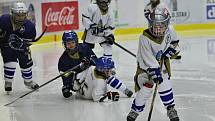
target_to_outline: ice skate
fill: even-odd
[[[167,110],[167,116],[169,117],[170,121],[179,121],[179,116],[178,118],[177,112],[174,107],[168,107]]]
[[[127,95],[127,97],[131,97],[133,94],[133,92],[127,88],[126,88],[124,92],[125,95]]]
[[[39,88],[39,85],[33,81],[28,82],[24,81],[25,86],[30,89],[33,90],[35,90]]]
[[[5,90],[7,94],[11,94],[10,93],[12,90],[12,82],[5,81]]]
[[[139,114],[136,112],[132,110],[131,110],[127,116],[127,121],[135,121],[137,117]]]

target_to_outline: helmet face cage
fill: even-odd
[[[62,38],[62,43],[66,51],[72,53],[72,54],[76,52],[78,47],[78,37],[76,33],[77,32],[71,31],[67,31],[69,32],[64,32]]]
[[[97,60],[96,65],[96,70],[102,73],[107,77],[111,76],[113,72],[111,71],[113,71],[115,67],[114,62],[111,58],[101,57]]]
[[[153,36],[154,35],[156,37],[160,37],[164,36],[169,24],[170,19],[170,15],[167,9],[165,8],[161,8],[163,9],[156,8],[149,16],[149,29]]]
[[[13,20],[15,24],[22,25],[26,19],[28,14],[28,10],[25,4],[26,3],[20,2],[16,2],[12,5],[11,10],[11,12]]]
[[[110,5],[111,0],[96,0],[96,2],[100,9],[101,10],[104,12],[108,12],[107,11],[109,7],[109,3]]]

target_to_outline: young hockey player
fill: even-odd
[[[96,0],[96,4],[90,4],[85,13],[82,14],[82,22],[85,29],[84,36],[83,34],[82,40],[87,44],[93,49],[95,45],[95,43],[99,43],[100,45],[103,49],[103,56],[105,57],[112,58],[112,46],[115,40],[114,36],[113,31],[115,28],[114,24],[113,15],[110,10],[109,5],[111,1],[112,0]]]
[[[118,101],[119,99],[119,92],[109,91],[107,86],[109,85],[114,88],[120,90],[120,91],[125,93],[129,97],[131,97],[133,93],[132,91],[128,90],[124,84],[119,80],[113,76],[112,72],[114,68],[114,63],[111,58],[101,57],[96,61],[96,66],[92,66],[87,69],[81,73],[77,75],[73,89],[76,90],[78,96],[85,99],[91,99],[94,101],[102,102],[110,100],[114,101]]]
[[[167,110],[167,115],[171,121],[180,121],[176,111],[175,106],[173,92],[169,76],[171,76],[170,69],[168,63],[170,57],[175,56],[179,53],[178,45],[179,41],[173,28],[169,26],[170,16],[169,11],[165,8],[157,6],[153,11],[153,12],[149,14],[148,18],[149,22],[149,28],[144,31],[139,40],[139,44],[137,58],[137,62],[138,68],[135,76],[136,96],[132,103],[131,110],[127,116],[127,121],[135,121],[140,112],[144,110],[146,103],[150,97],[153,91],[153,86],[155,83],[159,83],[158,91],[160,98],[164,105]],[[162,60],[164,60],[164,66],[163,66]]]
[[[61,56],[58,63],[58,69],[60,73],[62,73],[80,64],[82,66],[78,66],[78,68],[74,69],[74,71],[69,74],[67,74],[62,77],[63,83],[62,92],[64,97],[67,98],[71,96],[72,95],[72,91],[76,91],[73,89],[74,81],[74,80],[77,75],[78,74],[83,71],[90,67],[91,65],[95,65],[95,63],[97,60],[97,58],[93,51],[89,48],[87,44],[83,43],[78,43],[78,37],[76,33],[77,32],[71,31],[67,32],[64,32],[63,36],[62,37],[63,45],[65,49],[64,53]],[[110,81],[107,83],[112,87],[118,89],[119,87],[121,91],[129,97],[133,94],[130,90],[126,88],[124,84],[122,84],[119,80],[114,77],[112,77]]]
[[[25,3],[21,2],[15,2],[11,8],[11,15],[7,14],[2,15],[0,18],[0,40],[1,52],[3,59],[4,65],[4,69],[5,91],[7,92],[11,92],[12,90],[12,85],[17,63],[18,62],[21,69],[22,77],[23,77],[25,86],[26,86],[31,89],[36,89],[40,86],[32,80],[32,68],[33,62],[31,56],[31,52],[29,46],[31,45],[30,43],[35,41],[36,32],[35,27],[35,25],[29,20],[27,20],[27,16],[28,12]]]
[[[88,68],[90,66],[95,64],[94,62],[97,58],[94,52],[90,49],[88,45],[82,43],[78,43],[78,37],[75,31],[69,31],[68,32],[64,32],[62,38],[62,43],[64,47],[65,50],[61,56],[58,63],[58,69],[60,73],[62,73],[82,63],[82,66],[80,66],[76,69],[74,71],[76,74],[81,72]],[[71,73],[66,75],[65,74],[62,78],[63,82],[62,92],[64,97],[67,98],[71,96],[72,95],[71,90],[72,90],[73,82],[74,73]]]

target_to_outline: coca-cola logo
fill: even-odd
[[[47,32],[51,32],[62,31],[74,29],[74,30],[79,28],[79,23],[78,6],[78,1],[70,1],[68,2],[54,2],[42,3],[42,16],[43,29],[44,31],[46,25],[47,27]]]
[[[45,25],[48,27],[54,25],[64,25],[73,24],[74,22],[74,17],[73,13],[75,9],[74,7],[64,7],[60,10],[62,11],[55,11],[51,8],[48,9],[45,15]]]

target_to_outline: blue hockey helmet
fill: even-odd
[[[64,32],[62,38],[62,43],[66,51],[71,53],[75,53],[77,51],[78,47],[78,37],[76,33],[77,32],[71,31],[67,31],[69,32]]]
[[[114,62],[111,58],[101,57],[97,59],[96,64],[96,70],[100,72],[108,71],[109,70],[113,70],[111,69],[115,68]]]

